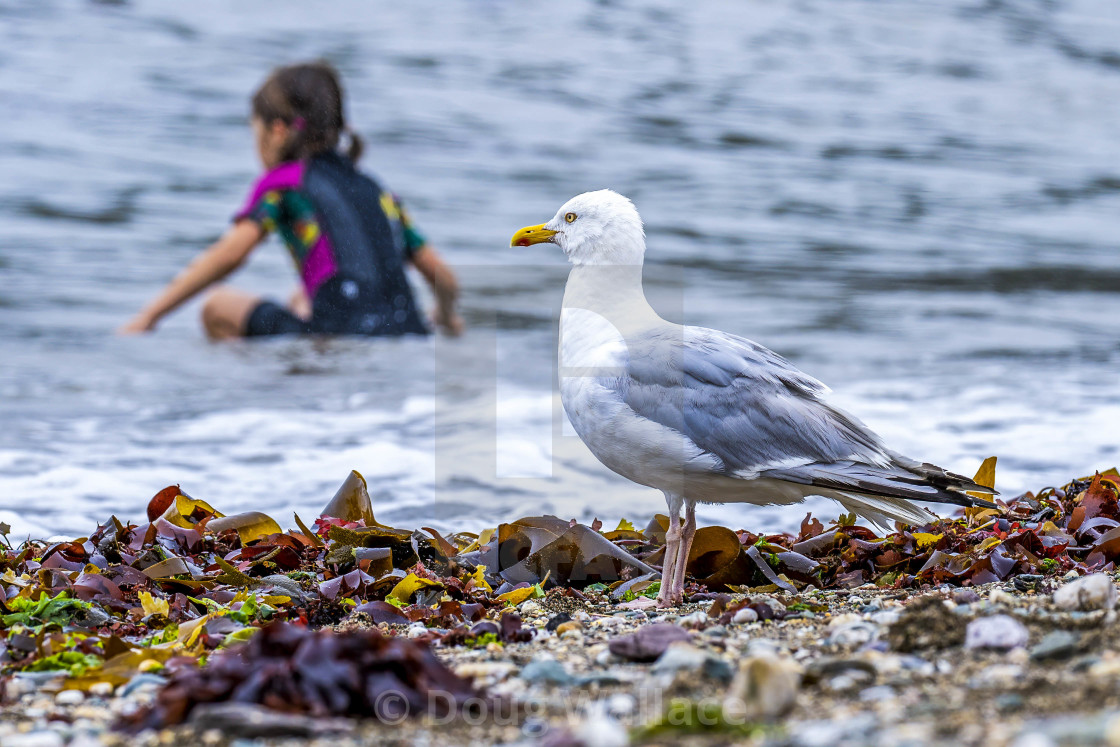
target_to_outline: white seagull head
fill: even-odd
[[[511,246],[527,246],[546,242],[558,245],[573,265],[641,265],[644,259],[645,243],[642,221],[632,202],[626,197],[608,189],[579,194],[567,201],[548,223],[522,228],[511,238]]]

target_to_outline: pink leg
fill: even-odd
[[[667,607],[674,606],[679,600],[674,600],[672,590],[677,585],[676,572],[678,564],[677,560],[682,533],[679,514],[682,499],[666,493],[669,512],[669,527],[666,533],[665,549],[661,585],[657,602],[659,607]]]
[[[670,599],[675,604],[683,603],[683,590],[686,574],[686,569],[691,547],[696,531],[695,506],[694,502],[686,501],[685,510],[685,520],[682,530],[681,538],[678,546],[676,567],[673,576],[673,586],[670,592]]]

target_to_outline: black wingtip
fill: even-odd
[[[968,496],[971,500],[971,505],[974,507],[997,509],[998,507],[994,502],[973,496]],[[992,495],[998,494],[993,491]]]

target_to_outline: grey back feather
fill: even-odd
[[[670,325],[628,338],[628,375],[619,381],[624,402],[637,414],[683,433],[701,448],[719,457],[728,472],[751,472],[788,466],[792,463],[831,463],[851,460],[882,465],[890,461],[880,439],[855,418],[829,405],[821,397],[828,389],[773,352],[746,339],[710,329]]]

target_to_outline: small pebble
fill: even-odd
[[[4,747],[62,747],[64,740],[62,736],[55,731],[34,731],[22,734],[5,736],[3,743]]]
[[[91,695],[104,698],[112,696],[115,688],[110,682],[99,682],[90,686],[88,691]]]
[[[1048,634],[1036,645],[1030,651],[1030,658],[1036,661],[1053,660],[1067,658],[1076,653],[1080,639],[1078,635],[1069,631],[1061,630],[1055,630]]]
[[[616,719],[605,713],[600,709],[596,709],[589,715],[585,721],[575,729],[578,742],[586,747],[627,747],[631,742],[626,728],[621,725]]]
[[[574,632],[580,632],[583,630],[583,626],[578,621],[570,620],[559,625],[555,628],[555,632],[562,637],[565,633]]]
[[[830,625],[831,632],[826,642],[830,645],[847,646],[859,646],[877,640],[880,634],[879,626],[873,623],[857,620],[834,626]]]
[[[534,659],[522,668],[520,677],[528,683],[546,683],[566,686],[574,683],[574,678],[569,674],[561,663],[552,659]]]
[[[744,624],[756,622],[758,619],[758,615],[756,611],[748,607],[736,611],[731,621],[735,624]]]
[[[955,591],[952,595],[952,600],[957,604],[963,604],[967,605],[976,603],[982,600],[980,596],[974,589],[962,589]]]
[[[561,625],[571,620],[572,618],[569,614],[562,612],[550,618],[546,624],[545,629],[549,631],[555,631]]]
[[[1095,573],[1072,581],[1054,592],[1053,597],[1054,604],[1061,609],[1086,611],[1102,609],[1110,610],[1116,605],[1118,594],[1116,586],[1108,575],[1101,573]]]
[[[61,705],[76,705],[82,703],[84,699],[84,694],[79,690],[69,689],[60,691],[55,697],[56,704]]]
[[[1015,596],[1001,588],[994,588],[989,594],[989,601],[993,604],[1000,604],[1013,605],[1017,602]]]
[[[985,648],[1007,650],[1025,646],[1029,638],[1029,632],[1019,621],[1007,615],[995,615],[976,619],[969,623],[966,629],[965,648],[972,649]]]
[[[676,625],[686,628],[693,629],[705,626],[708,622],[709,618],[706,612],[702,610],[697,611],[680,617],[676,620]]]
[[[728,719],[744,719],[750,721],[768,720],[780,717],[791,710],[796,700],[801,678],[801,667],[790,658],[765,655],[752,657],[742,660],[724,699],[723,710]]]
[[[729,663],[684,641],[679,641],[671,644],[657,660],[651,669],[652,674],[673,676],[680,672],[699,672],[703,677],[727,683],[731,681],[733,672]]]

